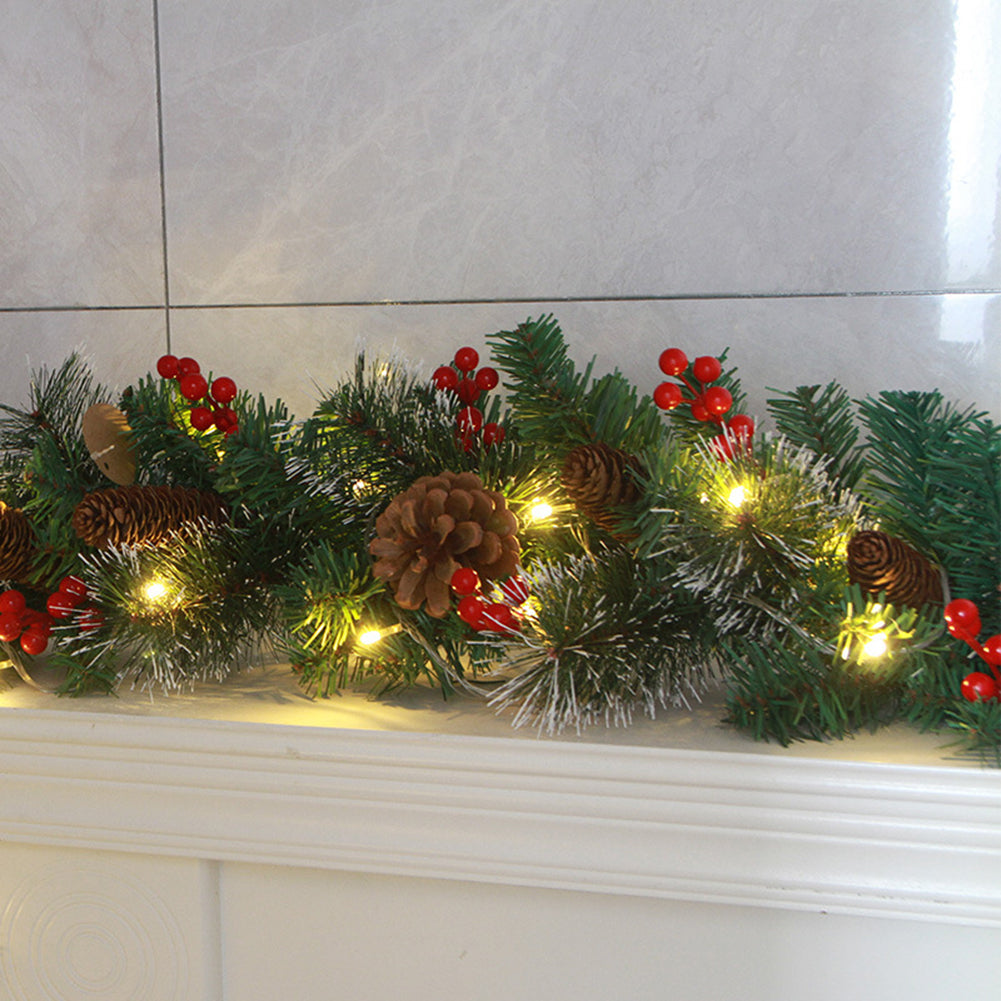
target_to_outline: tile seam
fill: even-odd
[[[169,315],[170,311],[186,311],[236,309],[293,309],[404,306],[475,306],[558,303],[605,303],[810,300],[815,299],[898,298],[937,298],[947,296],[980,296],[1001,294],[1001,288],[979,288],[973,289],[901,290],[879,290],[816,292],[745,293],[739,292],[646,294],[615,296],[520,296],[489,298],[438,298],[331,300],[218,302],[199,303],[135,304],[0,306],[0,314],[24,313],[164,310]]]

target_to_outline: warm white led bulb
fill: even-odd
[[[885,633],[881,632],[875,634],[867,641],[863,647],[863,651],[867,657],[876,658],[883,656],[887,651],[888,647],[887,642],[887,637]]]
[[[373,629],[360,633],[358,637],[358,642],[363,645],[373,645],[378,642],[382,638],[382,634],[379,630]]]
[[[152,581],[145,586],[144,590],[144,594],[147,600],[155,602],[166,596],[167,592],[167,587],[160,581]]]
[[[541,499],[537,499],[534,503],[530,511],[532,519],[536,521],[543,520],[550,517],[553,512],[551,505]]]
[[[731,490],[728,496],[728,502],[734,507],[740,507],[744,502],[746,498],[746,490],[744,486],[738,485]]]

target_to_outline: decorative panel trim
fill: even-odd
[[[453,879],[734,904],[1001,926],[1001,771],[812,760],[797,757],[323,728],[5,708],[0,713],[0,838],[12,841],[255,863]]]

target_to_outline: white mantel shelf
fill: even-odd
[[[943,738],[898,727],[832,744],[801,744],[787,750],[754,742],[719,725],[719,706],[669,712],[631,727],[541,740],[465,697],[444,703],[436,692],[417,691],[380,703],[355,692],[311,702],[280,665],[178,696],[125,695],[64,701],[17,684],[0,692],[0,839],[6,842],[466,881],[1001,927],[1001,772],[943,752]]]

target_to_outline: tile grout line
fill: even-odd
[[[161,51],[158,0],[152,0],[155,86],[158,161],[160,197],[161,237],[164,288],[163,310],[165,325],[166,350],[169,354],[171,348],[171,307],[168,256],[166,198],[163,117],[162,100]]]
[[[1001,294],[1001,288],[906,290],[870,290],[833,292],[723,293],[678,293],[607,296],[521,296],[486,298],[327,300],[196,303],[169,303],[169,288],[165,287],[166,306],[151,303],[146,305],[90,305],[0,306],[0,314],[18,313],[168,310],[168,336],[169,334],[169,309],[189,311],[208,310],[372,307],[401,306],[478,306],[521,304],[683,302],[728,301],[771,301],[820,299],[897,298],[934,298],[946,296],[977,296]],[[166,262],[166,237],[164,228],[164,258]]]

